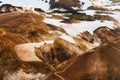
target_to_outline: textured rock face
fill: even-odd
[[[93,32],[98,35],[98,36],[101,40],[103,43],[109,42],[113,43],[111,42],[116,38],[116,34],[111,31],[112,30],[106,27],[102,27],[100,28],[99,28]]]
[[[87,79],[96,80],[94,79],[107,80],[112,79],[112,80],[116,79],[120,79],[119,74],[120,76],[120,70],[119,66],[120,68],[119,60],[120,62],[119,56],[120,58],[119,52],[120,54],[120,42],[119,44],[120,40],[119,41],[120,37],[120,36],[118,36],[112,40],[113,43],[108,44],[104,44],[99,47],[89,51],[90,52],[88,52],[84,54],[67,61],[68,62],[62,63],[65,65],[63,66],[59,65],[57,68],[58,71],[53,74],[49,76],[47,80],[57,80],[55,79],[60,80],[89,80]],[[109,36],[109,35],[110,34],[106,35]]]
[[[80,37],[87,41],[91,43],[93,43],[94,38],[93,37],[88,31],[82,33],[81,32]]]
[[[83,54],[84,50],[81,49],[75,44],[70,43],[62,39],[58,38],[58,40],[57,38],[53,44],[46,44],[38,48],[35,48],[36,55],[42,60],[51,64],[57,65],[57,64],[65,61],[69,59],[74,57],[75,56]],[[83,46],[82,44],[81,46]]]
[[[51,9],[56,8],[63,8],[68,10],[72,10],[72,7],[76,7],[80,8],[81,7],[80,2],[79,0],[60,0],[56,2],[55,0],[50,0],[50,2],[49,2],[51,6],[50,7]]]
[[[2,4],[4,5],[0,6],[0,12],[2,13],[15,11],[16,10],[15,7],[9,4]]]

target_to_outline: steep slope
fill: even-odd
[[[119,41],[120,36],[118,37],[117,38],[113,40],[113,42],[108,44],[104,44],[99,47],[89,51],[86,53],[82,55],[76,57],[58,66],[58,71],[53,74],[49,76],[47,80],[87,80],[89,79],[94,80],[98,79],[103,80],[107,80],[112,79],[110,80],[120,79],[119,74],[120,76],[120,63],[119,65],[120,57],[120,39]]]
[[[54,31],[54,30],[64,32],[62,33],[66,32],[62,29],[58,28],[53,28],[50,26],[49,26],[42,21],[43,17],[43,15],[42,13],[39,15],[30,11],[28,12],[16,12],[6,13],[0,14],[0,44],[1,42],[0,47],[0,75],[4,75],[4,76],[8,74],[9,73],[22,69],[24,69],[25,72],[34,72],[45,73],[49,73],[49,71],[51,71],[49,66],[46,64],[42,62],[32,60],[25,58],[28,60],[26,61],[21,59],[21,57],[17,55],[17,53],[15,49],[16,46],[25,43],[30,43],[37,42],[39,43],[45,40],[53,40],[58,36],[52,33],[49,33],[49,31]],[[34,54],[31,55],[34,57],[36,57],[36,55]],[[20,47],[21,53],[23,53]],[[4,73],[7,71],[8,71],[8,73]],[[27,54],[25,51],[24,54]],[[39,60],[38,58],[37,60]],[[51,37],[52,36],[54,37]]]
[[[82,39],[76,38],[73,37],[67,34],[65,30],[57,26],[56,26],[49,24],[44,23],[43,19],[48,15],[41,12],[36,14],[37,13],[31,10],[28,10],[23,12],[19,11],[12,12],[6,13],[1,13],[0,16],[0,58],[0,66],[1,70],[0,71],[0,75],[4,76],[4,78],[11,73],[13,73],[12,76],[13,78],[14,76],[14,72],[16,75],[18,70],[19,74],[23,73],[22,72],[26,74],[29,73],[39,73],[48,74],[53,71],[52,65],[53,67],[53,62],[57,64],[54,65],[56,65],[69,59],[74,57],[74,56],[83,54],[85,52],[90,49],[92,49],[88,47],[94,45]],[[41,53],[39,53],[35,52],[37,47],[39,50],[39,48],[43,49],[46,47],[41,47],[50,43],[51,45],[54,44],[54,47],[50,46],[50,50],[47,48],[46,56],[43,60],[39,55],[44,54],[44,50],[37,51],[39,52],[41,51]],[[55,52],[53,53],[55,54],[51,56],[49,53],[51,53],[51,48],[53,48]],[[52,56],[57,56],[57,58],[58,60],[55,59],[51,60]],[[68,44],[69,46],[69,47],[67,46]],[[62,51],[62,52],[59,51],[63,50]],[[44,59],[45,59],[47,60],[45,61]],[[5,72],[8,71],[7,73]],[[79,46],[78,44],[79,42]]]

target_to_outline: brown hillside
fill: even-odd
[[[19,70],[21,68],[26,72],[39,72],[46,73],[50,72],[50,69],[48,65],[42,62],[25,62],[21,60],[20,59],[16,54],[15,50],[15,46],[19,44],[28,43],[36,42],[40,42],[46,40],[54,40],[57,36],[54,34],[49,33],[49,31],[55,31],[53,30],[60,31],[66,32],[62,29],[58,28],[52,28],[52,27],[48,25],[43,22],[44,15],[42,13],[39,15],[32,12],[23,12],[25,13],[19,12],[11,12],[9,13],[1,13],[0,16],[0,75],[3,75],[5,71],[11,72],[17,70]],[[51,37],[52,36],[54,37]]]
[[[61,66],[62,70],[60,68],[60,65],[59,67],[60,71],[57,72],[50,76],[49,77],[47,80],[64,80],[62,79],[67,80],[97,80],[95,79],[100,80],[119,80],[120,78],[120,63],[119,65],[120,59],[120,40],[118,39],[120,39],[118,36],[117,42],[116,40],[113,44],[101,45],[100,47],[93,49],[93,50],[86,53],[80,56],[76,57],[75,58],[68,61],[69,62],[64,63],[64,67],[62,67]]]

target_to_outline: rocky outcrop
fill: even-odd
[[[112,43],[112,41],[118,36],[116,34],[112,32],[110,28],[105,27],[101,27],[99,28],[94,31],[94,35],[95,34],[100,38],[103,43],[107,43],[108,42]]]
[[[34,8],[34,11],[41,12],[45,12],[40,8]]]
[[[69,42],[59,38],[55,40],[53,44],[46,44],[38,48],[35,48],[36,55],[41,59],[41,60],[53,65],[53,64],[56,65],[59,63],[63,62],[78,55],[84,54],[82,53],[85,51],[80,48],[75,44],[73,44]]]
[[[4,5],[0,6],[0,13],[2,13],[11,12],[16,10],[14,5],[13,7],[11,4],[2,4]]]
[[[50,0],[49,4],[50,2],[50,7],[51,9],[56,8],[63,8],[69,10],[73,10],[72,6],[73,7],[77,7],[80,8],[81,7],[80,2],[79,0],[60,0],[56,2],[55,0]]]
[[[114,39],[113,42],[115,43],[109,44],[104,45],[106,44],[104,44],[99,47],[89,51],[89,52],[86,53],[72,59],[58,66],[57,69],[58,71],[50,75],[47,80],[81,80],[79,79],[84,80],[89,80],[87,79],[96,80],[94,79],[106,80],[113,79],[111,80],[120,79],[119,74],[120,76],[120,64],[119,66],[120,57],[119,52],[120,54],[120,42],[119,44],[120,40],[119,41],[120,37],[116,37],[117,40]]]
[[[85,40],[91,43],[93,43],[94,38],[92,34],[91,35],[88,31],[84,31],[86,32],[80,33],[80,37]]]

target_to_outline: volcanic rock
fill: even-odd
[[[76,7],[80,8],[81,7],[80,2],[79,0],[60,0],[57,2],[54,0],[50,0],[49,4],[50,2],[50,7],[51,9],[56,8],[63,8],[69,10],[73,10],[72,7]]]
[[[4,5],[0,6],[0,13],[2,13],[11,12],[16,10],[14,5],[13,7],[11,4],[2,4]]]
[[[59,63],[63,62],[75,56],[83,54],[84,51],[80,48],[74,44],[71,43],[62,39],[59,38],[55,40],[53,44],[46,44],[38,48],[35,48],[36,55],[42,60],[49,63],[50,64],[54,64],[55,65]]]
[[[106,80],[113,79],[111,80],[120,79],[119,74],[120,76],[120,63],[119,65],[120,58],[120,54],[119,56],[120,50],[120,45],[119,41],[120,43],[119,36],[117,40],[118,41],[114,40],[112,41],[116,43],[108,44],[104,44],[99,47],[89,51],[89,52],[86,53],[76,57],[68,61],[63,64],[64,66],[65,67],[58,66],[58,71],[50,75],[47,80],[57,80],[55,79],[60,80],[89,80],[87,79],[96,80],[94,79]]]
[[[88,31],[86,31],[80,34],[80,36],[81,38],[91,43],[93,43],[94,38],[93,37]]]
[[[105,27],[101,27],[97,29],[93,32],[101,39],[101,40],[103,43],[107,43],[108,42],[112,43],[112,41],[118,36],[116,34],[112,32],[110,28]]]

